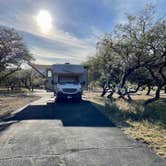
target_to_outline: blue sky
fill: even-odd
[[[33,54],[36,59],[36,63],[47,64],[70,62],[71,63],[80,63],[86,60],[88,56],[94,55],[95,49],[95,44],[100,35],[104,34],[106,32],[112,32],[116,24],[122,23],[126,22],[125,13],[133,14],[137,12],[143,8],[147,3],[152,3],[156,5],[156,15],[163,16],[165,13],[166,0],[0,0],[0,25],[11,27],[15,28],[22,35],[28,46],[28,47]],[[51,27],[47,33],[43,33],[40,26],[37,22],[38,14],[39,16],[40,11],[47,11],[47,12],[51,18]],[[44,22],[44,27],[48,28],[47,22]]]

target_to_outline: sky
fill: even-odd
[[[9,27],[13,28],[18,31],[20,35],[22,35],[30,51],[33,55],[36,60],[35,63],[40,64],[48,64],[63,63],[67,62],[75,64],[79,64],[85,61],[89,56],[93,56],[95,52],[96,47],[96,43],[100,36],[105,33],[109,33],[113,31],[116,24],[125,23],[126,19],[125,17],[125,13],[131,14],[135,14],[141,10],[146,4],[153,3],[156,7],[156,16],[163,16],[165,13],[166,0],[0,0],[0,25]]]

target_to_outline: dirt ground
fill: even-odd
[[[36,100],[40,98],[39,96],[35,96],[22,94],[12,95],[2,95],[1,93],[0,98],[0,117],[4,116],[11,113],[12,112],[26,105],[26,104],[31,103],[31,102]]]

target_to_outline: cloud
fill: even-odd
[[[77,44],[65,43],[58,40],[53,40],[43,37],[22,31],[20,33],[28,43],[28,46],[30,46],[31,50],[35,58],[37,63],[39,63],[43,62],[48,64],[55,63],[62,63],[66,62],[75,63],[80,63],[86,60],[87,57],[94,55],[95,51],[95,46],[92,46],[92,44],[88,44],[91,42],[91,39],[85,39],[77,43]]]
[[[48,64],[62,63],[63,61],[63,63],[67,62],[75,64],[80,64],[78,63],[83,62],[87,59],[85,58],[88,57],[92,55],[94,55],[94,51],[92,50],[91,54],[89,53],[85,54],[85,52],[81,50],[73,49],[72,52],[63,51],[62,53],[51,52],[46,50],[46,49],[41,48],[37,47],[33,47],[32,50],[31,50],[36,60],[35,63]]]
[[[9,9],[7,13],[5,9],[0,12],[0,24],[3,25],[10,27],[14,27],[17,30],[23,35],[25,40],[26,40],[31,51],[34,55],[38,62],[48,63],[52,63],[54,59],[57,62],[62,63],[65,61],[71,61],[71,63],[80,63],[85,60],[87,56],[94,52],[95,48],[95,43],[96,43],[95,39],[90,36],[86,38],[79,38],[68,32],[61,29],[56,25],[56,21],[53,21],[53,27],[51,31],[47,34],[45,34],[41,33],[39,28],[37,24],[36,23],[36,16],[37,12],[32,9],[32,11],[28,9],[24,10],[23,11],[23,6],[7,6],[7,3],[1,3],[2,7],[1,5],[0,9],[3,8]],[[21,8],[22,10],[18,9]]]
[[[55,62],[60,63],[64,63],[64,61],[69,61],[72,63],[80,63],[86,60],[88,56],[94,55],[95,49],[95,45],[98,39],[104,32],[108,32],[113,31],[116,24],[123,23],[126,21],[125,13],[134,14],[143,8],[147,2],[153,2],[157,4],[160,9],[160,13],[165,12],[165,0],[121,0],[95,0],[92,2],[88,0],[80,1],[74,1],[48,0],[40,0],[40,3],[36,1],[32,0],[14,0],[8,1],[0,0],[0,24],[6,26],[15,28],[21,34],[28,45],[29,48],[33,53],[38,63],[48,63],[50,64]],[[43,34],[40,30],[39,26],[37,25],[36,18],[37,15],[40,10],[48,10],[52,18],[51,20],[52,24],[51,29],[48,34]]]
[[[112,9],[112,8],[114,9],[116,24],[122,23],[122,24],[126,22],[127,21],[126,14],[135,14],[140,11],[140,10],[144,8],[145,5],[149,3],[156,4],[157,1],[155,0],[138,0],[140,1],[136,0],[115,0],[117,1],[111,0],[102,0],[102,1],[106,8]]]

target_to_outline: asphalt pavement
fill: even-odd
[[[139,143],[123,134],[123,132],[118,128],[104,115],[88,100],[84,100],[81,102],[65,102],[55,103],[51,97],[51,93],[42,92],[37,95],[42,95],[42,98],[23,108],[14,112],[13,114],[3,119],[0,123],[0,166],[166,166],[166,161],[160,158],[144,145]]]

